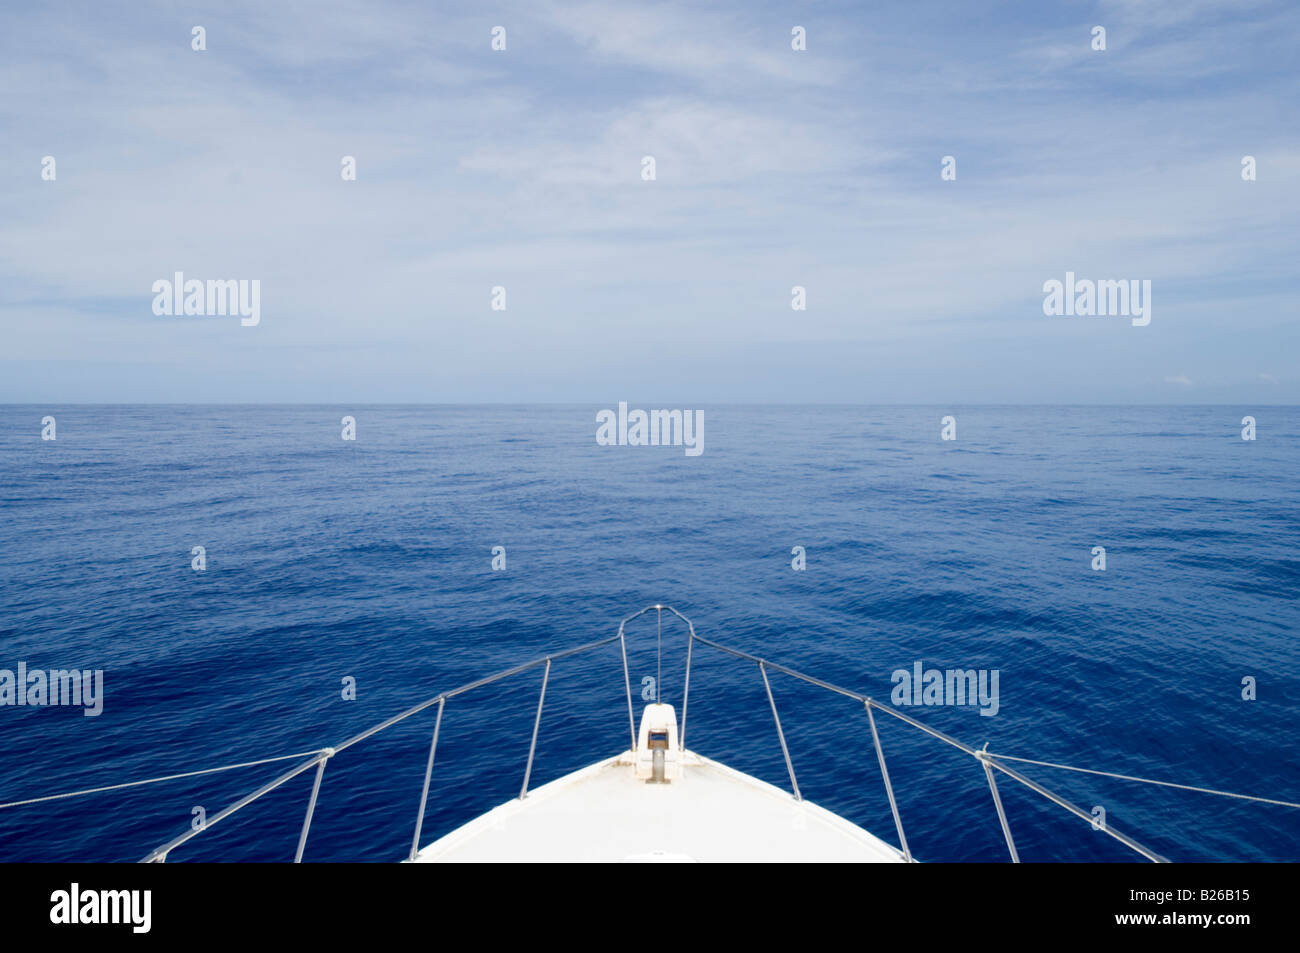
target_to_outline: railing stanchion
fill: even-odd
[[[784,735],[777,711],[767,675],[764,661],[759,661],[759,667],[762,675],[774,718],[781,746],[792,784],[794,798],[798,801],[802,800]]]
[[[685,738],[692,656],[695,635],[692,624],[688,623],[688,653],[686,663],[681,724],[679,735],[679,749],[685,751]]]
[[[547,658],[539,699],[534,727],[531,740],[527,764],[519,799],[524,799],[527,793],[533,762],[545,697],[551,666],[551,660]]]
[[[637,745],[636,729],[630,685],[630,679],[627,660],[626,643],[624,632],[624,625],[620,624],[618,635],[622,652],[622,661],[625,679],[625,685],[629,717],[629,722],[631,741],[631,750],[635,752]]]
[[[416,859],[419,849],[419,841],[422,828],[431,776],[445,703],[445,696],[440,696],[438,700],[438,706],[424,780],[417,819],[414,832],[410,857],[412,861]]]
[[[334,754],[333,749],[326,748],[321,754],[313,786],[305,816],[295,857],[294,863],[300,863],[303,855],[323,774],[327,761]]]
[[[868,715],[874,744],[893,816],[905,861],[910,863],[912,860],[901,822],[901,819],[892,787],[877,729],[872,711],[872,703],[869,699],[864,702]]]
[[[985,772],[1013,863],[1019,863],[1019,857],[1010,831],[1009,826],[996,784],[991,767],[984,758],[983,753],[979,752],[977,756]]]

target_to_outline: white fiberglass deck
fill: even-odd
[[[525,799],[509,801],[420,850],[415,862],[477,862],[522,861],[556,862],[667,861],[730,862],[781,861],[904,862],[901,853],[863,829],[807,801],[796,801],[788,792],[688,751],[683,754],[681,776],[665,784],[648,783],[636,777],[631,751],[590,766],[530,791]]]

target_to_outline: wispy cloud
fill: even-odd
[[[168,6],[9,7],[0,16],[0,133],[8,147],[0,158],[1,399],[186,399],[194,388],[233,399],[601,399],[611,378],[638,392],[680,391],[694,399],[943,400],[1093,400],[1098,366],[1113,400],[1170,399],[1148,367],[1163,358],[1183,369],[1165,382],[1239,380],[1229,399],[1300,400],[1300,381],[1262,376],[1246,338],[1293,352],[1300,334],[1286,316],[1297,291],[1300,133],[1283,119],[1298,82],[1275,52],[1300,34],[1300,9],[1284,4],[1121,3],[1057,10],[1028,4],[982,15],[955,3],[941,22],[902,1],[871,10],[740,5],[519,3],[449,14],[412,2],[343,3],[326,16],[243,1],[180,17]],[[1155,310],[1151,326],[1043,319],[1041,284],[1070,270],[1085,276],[1152,279]],[[262,279],[262,325],[153,316],[150,284],[179,270],[193,276]],[[1107,24],[1109,50],[1095,54],[1087,45],[1092,22]],[[149,384],[123,367],[175,368]],[[808,27],[808,51],[790,50],[793,24]],[[808,311],[790,310],[791,286],[807,287]],[[509,310],[490,311],[490,289],[508,288]],[[957,181],[939,179],[941,156],[957,157]],[[507,27],[508,51],[490,50],[491,27]],[[208,29],[207,51],[189,49],[195,22]],[[40,180],[42,156],[57,158],[57,182]],[[1243,154],[1258,159],[1257,181],[1241,180]],[[357,181],[340,179],[342,156],[356,157]],[[641,156],[656,157],[657,180],[641,180]]]

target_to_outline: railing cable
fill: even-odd
[[[277,756],[246,762],[134,781],[46,796],[15,801],[0,804],[1,809],[127,788],[161,782],[221,772],[246,767],[250,767],[290,759],[307,757],[320,754],[324,749],[315,750]]]
[[[1053,768],[1173,788],[1294,808],[1300,808],[1300,803],[1243,794],[1152,779],[1138,777],[1050,762],[1041,761],[1001,754],[990,753],[990,757]]]

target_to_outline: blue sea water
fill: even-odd
[[[549,652],[614,634],[620,619],[650,603],[669,603],[694,620],[698,633],[888,702],[897,668],[998,669],[1000,711],[984,718],[976,706],[902,709],[956,738],[989,751],[1299,801],[1300,622],[1300,407],[705,407],[705,451],[595,445],[595,406],[13,406],[0,408],[0,667],[104,669],[104,713],[90,719],[74,708],[0,707],[0,803],[329,746],[438,692]],[[135,860],[188,828],[196,805],[211,815],[295,762],[0,810],[0,860]],[[1300,811],[1030,766],[1024,772],[1173,860],[1300,860]],[[304,860],[398,860],[408,853],[433,722],[431,709],[341,753],[327,767]],[[519,793],[542,672],[536,670],[447,702],[422,843]],[[892,718],[877,717],[910,848],[922,861],[1007,859],[984,773],[972,759]],[[862,706],[774,673],[771,683],[803,795],[894,841],[894,828]],[[536,785],[626,748],[629,724],[616,645],[554,663],[531,782]],[[696,646],[689,709],[689,746],[781,786],[789,780],[756,666]],[[310,771],[178,848],[168,860],[291,860],[311,784]],[[1133,860],[1128,849],[1006,778],[999,785],[1022,860]],[[628,627],[632,687],[657,671],[654,613]],[[680,706],[685,631],[664,618],[662,698]],[[940,441],[940,416],[957,415],[958,440]],[[357,441],[340,439],[342,415],[357,417]],[[1239,438],[1245,413],[1258,419],[1258,440]],[[44,415],[57,417],[57,441],[39,439]],[[491,571],[491,548],[506,546],[507,570]],[[807,570],[791,570],[791,547],[806,546]],[[1092,546],[1106,547],[1107,570],[1092,571]],[[207,570],[191,570],[193,546],[206,547]],[[1258,700],[1242,700],[1243,677],[1257,679]],[[341,697],[347,676],[356,679],[356,700]]]

